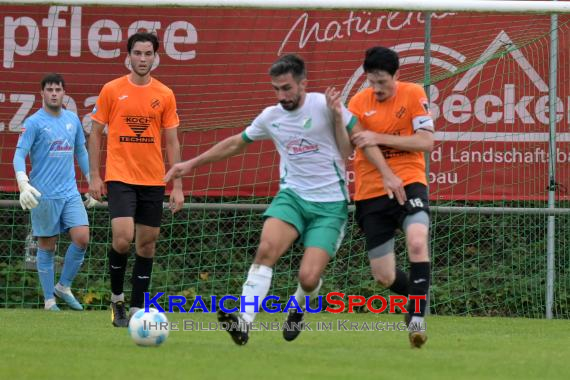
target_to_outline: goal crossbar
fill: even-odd
[[[57,1],[35,0],[18,0],[17,4],[50,5],[58,4],[62,5],[125,6],[148,7],[194,7],[217,8],[249,8],[282,9],[361,9],[398,11],[459,12],[528,13],[570,13],[570,2],[564,1],[507,1],[485,0],[425,0],[421,1],[415,0],[353,0],[349,1],[343,0],[176,0],[139,0],[135,2],[124,0],[61,0]],[[0,0],[0,4],[13,4],[13,1]]]

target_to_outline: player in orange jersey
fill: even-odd
[[[425,154],[433,149],[434,139],[434,124],[430,114],[426,95],[422,87],[416,84],[399,81],[399,57],[393,50],[382,47],[373,47],[366,51],[363,68],[370,86],[358,93],[350,100],[349,109],[358,118],[363,130],[352,134],[352,141],[358,148],[355,160],[356,191],[354,197],[356,205],[356,218],[366,237],[366,245],[374,278],[382,285],[398,294],[428,296],[430,280],[430,261],[428,245],[429,227],[430,222],[427,189]],[[405,191],[403,205],[387,192],[383,177],[378,169],[367,160],[361,148],[380,145],[383,154],[394,174],[401,179]],[[411,306],[407,320],[410,331],[410,341],[413,347],[421,347],[427,339],[423,320],[428,302],[422,300],[418,311]],[[399,228],[405,233],[410,265],[409,276],[395,266],[394,241],[395,231]]]
[[[127,49],[131,67],[131,73],[109,82],[103,86],[91,116],[93,124],[89,142],[91,180],[89,190],[94,198],[100,200],[105,188],[99,172],[101,138],[104,127],[108,124],[106,167],[105,177],[112,228],[112,246],[108,254],[112,293],[111,298],[112,322],[115,327],[128,327],[128,319],[124,301],[123,286],[130,244],[135,240],[136,254],[132,274],[131,315],[144,305],[144,294],[149,288],[156,243],[159,236],[165,189],[163,178],[165,174],[164,162],[161,147],[161,139],[164,134],[167,157],[171,165],[180,161],[180,146],[177,134],[178,120],[175,97],[172,90],[149,75],[160,43],[155,34],[139,32],[128,38]],[[184,199],[181,179],[175,180],[170,197],[170,207],[173,213],[182,208]]]

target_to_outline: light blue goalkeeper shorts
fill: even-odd
[[[55,236],[67,231],[71,228],[79,226],[89,226],[87,213],[82,200],[81,195],[77,194],[64,199],[41,199],[37,207],[31,210],[32,235],[38,237],[48,237]]]

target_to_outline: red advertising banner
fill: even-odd
[[[217,142],[244,129],[263,108],[276,103],[267,72],[271,63],[282,53],[297,53],[305,59],[308,67],[309,91],[324,91],[329,85],[342,89],[346,100],[366,85],[360,65],[366,48],[376,45],[388,46],[399,52],[402,66],[399,79],[422,83],[424,79],[425,15],[415,12],[264,10],[50,6],[3,6],[0,30],[2,61],[0,72],[0,191],[17,191],[11,161],[23,120],[41,107],[38,84],[46,72],[60,72],[67,81],[67,108],[77,112],[88,135],[90,127],[89,114],[104,83],[129,72],[125,49],[128,37],[138,30],[155,31],[162,42],[153,75],[175,91],[181,122],[180,132],[184,160],[193,157]],[[429,177],[431,198],[438,200],[544,200],[547,195],[548,179],[550,17],[537,15],[497,15],[432,13],[430,107],[436,123],[436,146],[430,156]],[[193,195],[232,196],[265,196],[274,194],[278,186],[278,159],[271,142],[253,143],[244,155],[200,169],[184,181],[185,191]],[[556,181],[560,199],[570,198],[564,190],[570,186],[570,92],[568,80],[568,17],[560,18],[556,114]]]

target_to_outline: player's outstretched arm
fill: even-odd
[[[391,199],[395,197],[402,206],[407,199],[402,180],[394,174],[387,162],[378,145],[367,146],[361,147],[362,150],[369,162],[375,166],[382,176],[383,183],[389,197]],[[352,131],[353,136],[365,130],[357,122]]]
[[[241,153],[247,148],[248,144],[243,138],[241,134],[236,134],[218,143],[205,152],[194,158],[183,162],[180,162],[172,166],[164,178],[165,182],[181,177],[191,172],[196,168],[205,164],[216,162]]]
[[[104,185],[100,175],[99,167],[102,135],[105,126],[93,120],[92,121],[92,127],[88,142],[89,168],[90,172],[89,177],[89,192],[94,199],[100,201],[104,191]]]

